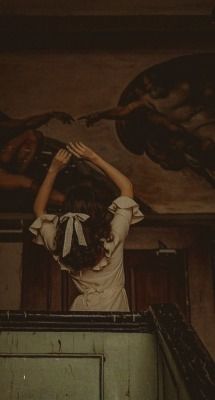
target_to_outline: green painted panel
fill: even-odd
[[[70,400],[68,399],[77,400],[83,399],[86,400],[98,400],[103,399],[101,379],[101,361],[99,357],[81,357],[74,354],[70,356],[47,356],[43,355],[38,357],[26,356],[20,357],[0,358],[1,391],[4,393],[4,400],[39,400]]]
[[[164,399],[167,400],[179,400],[179,391],[177,386],[177,382],[174,379],[174,375],[171,374],[171,370],[168,367],[167,363],[163,363],[163,379],[164,387],[163,386],[164,393]]]
[[[60,354],[76,353],[94,355],[102,354],[104,358],[104,400],[153,400],[157,399],[158,384],[157,365],[157,348],[156,339],[153,334],[144,333],[88,332],[2,332],[0,336],[0,353],[14,353],[19,355],[29,353],[39,354],[46,353],[62,355]],[[93,386],[96,377],[89,372],[89,377]],[[44,368],[48,361],[41,358],[41,368]],[[81,395],[78,400],[87,399],[87,397]],[[69,388],[69,377],[67,376],[68,382],[65,387]],[[21,400],[30,400],[25,395]],[[87,395],[88,393],[87,384],[85,388]],[[92,367],[88,364],[87,371]],[[71,398],[76,400],[76,397],[68,397]],[[64,382],[62,375],[61,381]],[[28,384],[32,387],[33,383]],[[94,400],[94,396],[90,398]]]

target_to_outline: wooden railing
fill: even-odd
[[[150,333],[154,331],[154,327],[152,319],[148,313],[127,313],[107,312],[103,313],[93,312],[87,314],[84,312],[53,313],[41,312],[6,311],[0,311],[0,330],[5,331],[83,331],[106,331],[110,332],[112,331],[131,332]]]
[[[188,399],[197,400],[215,400],[215,364],[211,357],[198,336],[192,327],[188,325],[180,311],[175,305],[169,304],[155,305],[150,307],[149,312],[152,316],[155,325],[158,342],[158,349],[161,366],[161,375],[164,368],[169,375],[168,380],[170,381],[175,393],[175,399],[184,400]],[[165,395],[165,377],[163,377],[163,392]],[[170,398],[161,394],[159,398],[166,400]]]
[[[79,332],[121,332],[151,334],[158,339],[153,340],[157,355],[152,361],[157,363],[155,370],[157,369],[155,391],[157,392],[156,400],[215,400],[215,364],[198,336],[191,326],[187,324],[183,316],[177,307],[171,304],[163,304],[150,306],[149,310],[143,313],[132,313],[108,312],[102,313],[92,312],[87,314],[83,312],[58,313],[36,312],[10,311],[0,311],[0,331],[18,331],[24,332],[28,331],[41,332]]]

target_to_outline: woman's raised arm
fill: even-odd
[[[120,190],[122,196],[127,196],[133,199],[133,186],[131,182],[127,176],[126,176],[116,168],[106,161],[99,155],[90,148],[86,146],[80,142],[76,142],[74,145],[71,141],[67,146],[67,150],[76,156],[76,157],[86,159],[99,168],[109,177]]]
[[[68,163],[71,157],[71,155],[67,150],[61,149],[60,149],[55,156],[52,161],[48,170],[45,178],[42,184],[39,189],[34,202],[34,211],[37,217],[41,216],[45,211],[51,192],[56,178],[58,174]]]

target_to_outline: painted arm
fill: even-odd
[[[31,189],[32,187],[33,181],[31,178],[24,175],[18,175],[10,173],[4,170],[0,169],[0,189],[10,190],[19,189]]]
[[[88,127],[99,121],[103,119],[116,120],[123,120],[130,115],[134,111],[141,108],[142,113],[142,117],[145,121],[154,125],[159,126],[168,130],[174,133],[183,130],[180,126],[173,122],[165,115],[161,113],[156,110],[149,107],[146,103],[144,99],[140,99],[142,100],[132,102],[125,106],[121,106],[111,109],[104,111],[99,112],[80,118],[85,120]]]
[[[64,149],[60,149],[55,156],[52,161],[45,178],[42,184],[39,189],[34,202],[34,211],[36,216],[38,217],[44,214],[48,201],[52,191],[55,180],[59,172],[66,166],[69,161],[71,157],[70,153]]]
[[[127,176],[126,176],[116,168],[106,161],[100,156],[91,149],[80,142],[76,142],[74,145],[71,141],[67,146],[67,150],[79,158],[83,158],[89,161],[97,167],[101,169],[113,182],[120,190],[122,196],[127,196],[133,199],[133,186],[131,182]]]
[[[37,192],[38,188],[38,184],[31,178],[24,175],[19,175],[10,173],[4,170],[0,169],[0,189],[13,191],[15,189],[21,189],[30,190],[33,192]],[[65,195],[57,190],[53,189],[50,194],[49,201],[51,204],[58,205],[58,206],[62,205],[65,199]]]
[[[16,173],[24,172],[33,158],[37,150],[39,144],[42,139],[43,135],[39,132],[35,130],[36,131],[26,131],[16,136],[12,139],[7,142],[0,150],[0,162],[6,166],[12,162],[16,165]],[[16,160],[13,159],[16,154]]]
[[[135,110],[141,107],[144,107],[145,103],[145,99],[140,99],[142,100],[134,101],[132,102],[127,105],[123,106],[119,106],[114,108],[98,112],[87,115],[79,118],[81,120],[85,120],[87,126],[91,126],[95,124],[97,122],[103,119],[116,120],[125,119],[126,115],[127,116]]]
[[[46,113],[39,115],[37,115],[22,119],[13,119],[9,118],[2,121],[0,121],[0,133],[20,133],[25,131],[26,130],[36,129],[44,124],[48,123],[51,119],[55,118],[63,122],[64,123],[70,123],[73,119],[71,115],[67,113],[61,112],[49,112],[51,113]]]

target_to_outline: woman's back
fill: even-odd
[[[61,216],[54,215],[45,213],[45,206],[56,175],[69,160],[69,153],[63,149],[57,154],[41,187],[35,201],[35,212],[38,218],[30,227],[31,232],[36,236],[35,243],[42,244],[51,252],[61,268],[69,272],[80,293],[74,301],[70,309],[86,311],[129,311],[127,296],[124,287],[125,281],[123,263],[123,252],[124,242],[129,230],[130,224],[140,221],[143,217],[137,204],[133,199],[133,190],[132,185],[128,178],[87,147],[81,144],[71,145],[71,150],[77,157],[84,156],[104,171],[120,190],[121,196],[115,199],[107,210],[96,195],[96,190],[88,191],[83,187],[73,193],[69,198],[69,202],[65,204],[65,213]],[[113,215],[112,220],[109,213]]]

